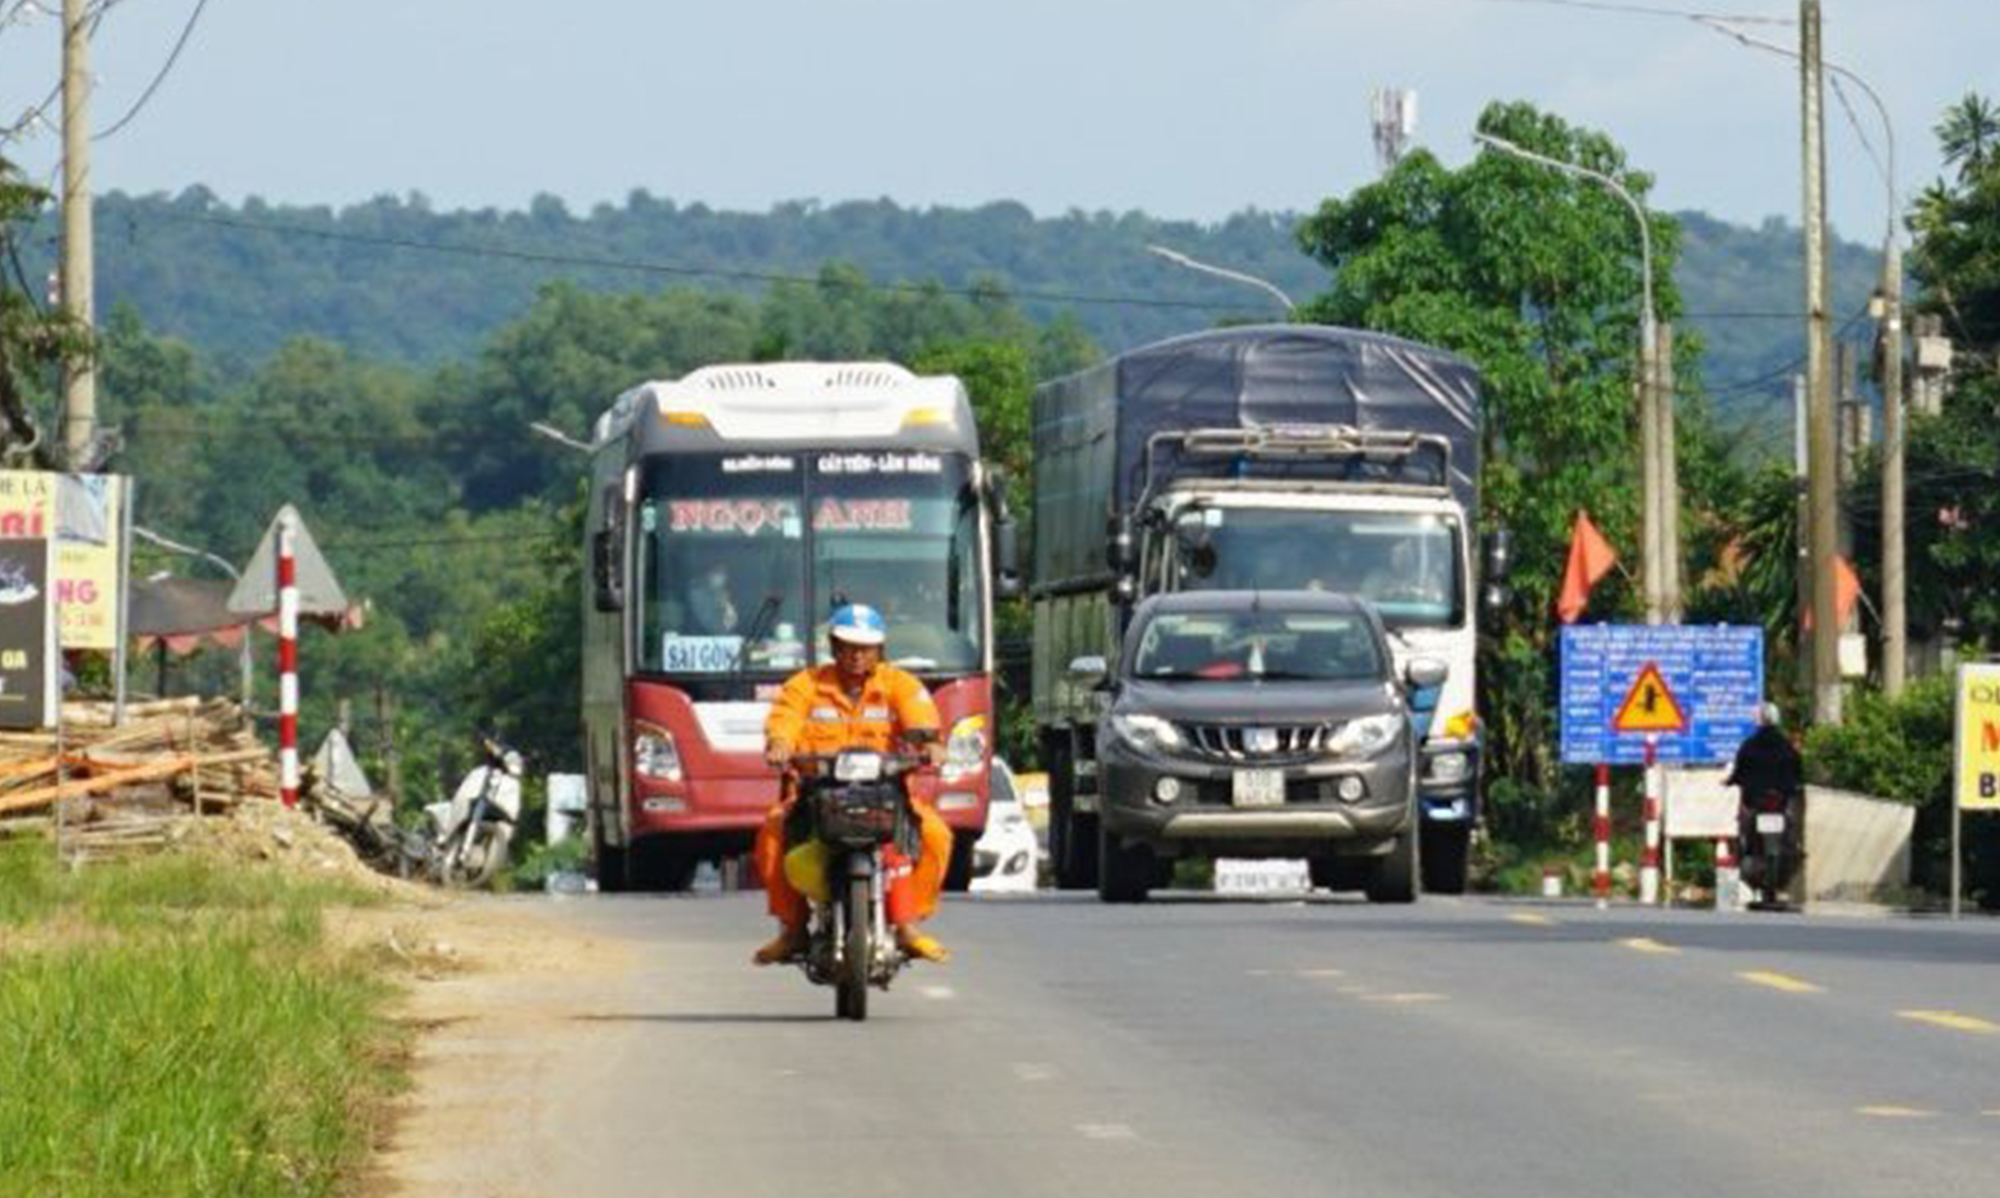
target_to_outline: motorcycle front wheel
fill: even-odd
[[[840,1018],[863,1022],[867,1017],[869,976],[873,957],[873,877],[855,877],[848,881],[845,909],[846,923],[842,962],[836,981],[836,1014]]]

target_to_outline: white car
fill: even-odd
[[[1036,890],[1040,851],[1037,838],[1027,818],[1010,768],[996,757],[991,767],[989,808],[986,829],[974,846],[971,891],[977,893],[1031,892]]]

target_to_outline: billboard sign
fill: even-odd
[[[1657,761],[1673,764],[1720,764],[1732,761],[1737,748],[1756,728],[1756,712],[1764,694],[1762,628],[1727,625],[1588,625],[1567,625],[1560,630],[1560,759],[1566,764],[1642,764],[1648,737],[1655,739]]]

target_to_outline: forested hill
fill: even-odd
[[[130,305],[154,332],[186,339],[216,363],[252,364],[297,335],[325,337],[365,356],[428,364],[469,356],[496,330],[523,313],[542,284],[569,278],[590,289],[640,293],[687,286],[759,292],[777,278],[813,277],[829,262],[851,263],[876,282],[935,283],[953,289],[998,285],[1037,318],[1068,311],[1101,347],[1114,350],[1215,323],[1275,315],[1275,299],[1251,287],[1197,273],[1147,252],[1155,244],[1268,280],[1299,301],[1323,289],[1326,274],[1299,251],[1292,234],[1297,214],[1247,211],[1215,224],[1160,220],[1140,213],[1077,213],[1039,218],[1018,203],[998,202],[972,209],[904,208],[888,200],[782,204],[765,213],[726,212],[637,193],[579,216],[552,197],[539,198],[524,211],[434,211],[422,197],[380,199],[343,209],[224,203],[203,188],[173,196],[109,194],[97,201],[99,309]],[[1710,349],[1702,372],[1726,421],[1768,423],[1765,407],[1787,401],[1789,372],[1801,353],[1800,239],[1796,228],[1774,220],[1754,230],[1683,212],[1684,251],[1678,279],[1690,318]],[[1877,268],[1874,250],[1840,243],[1835,251],[1836,311],[1841,321],[1861,309]]]

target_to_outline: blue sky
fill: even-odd
[[[421,191],[439,208],[522,207],[537,193],[554,193],[579,212],[641,188],[678,202],[757,211],[791,199],[890,198],[908,206],[1016,200],[1039,212],[1142,209],[1160,216],[1215,219],[1246,208],[1305,209],[1374,177],[1367,104],[1374,87],[1403,86],[1419,93],[1418,141],[1454,164],[1470,156],[1470,123],[1490,99],[1522,99],[1609,134],[1659,180],[1655,202],[1748,223],[1800,211],[1798,80],[1789,60],[1739,45],[1685,17],[1609,11],[1581,0],[736,0],[210,0],[179,62],[134,122],[95,147],[95,186],[145,193],[205,184],[226,199],[335,204]],[[1940,173],[1932,128],[1944,106],[1973,88],[2000,99],[2000,4],[1993,0],[1825,0],[1827,55],[1869,81],[1887,102],[1898,140],[1897,184],[1907,195]],[[113,0],[94,45],[96,127],[126,113],[159,69],[198,0]],[[1882,178],[1829,93],[1829,199],[1837,232],[1862,241],[1879,237],[1886,206]],[[0,126],[40,101],[57,75],[56,21],[0,0],[0,11],[29,17],[0,29]],[[1790,19],[1796,0],[1629,0],[1630,6]],[[37,179],[52,176],[57,138],[44,131],[13,140],[6,150]],[[1879,153],[1883,143],[1874,112],[1856,91],[1857,113]],[[1754,36],[1796,45],[1793,26],[1745,25]]]

